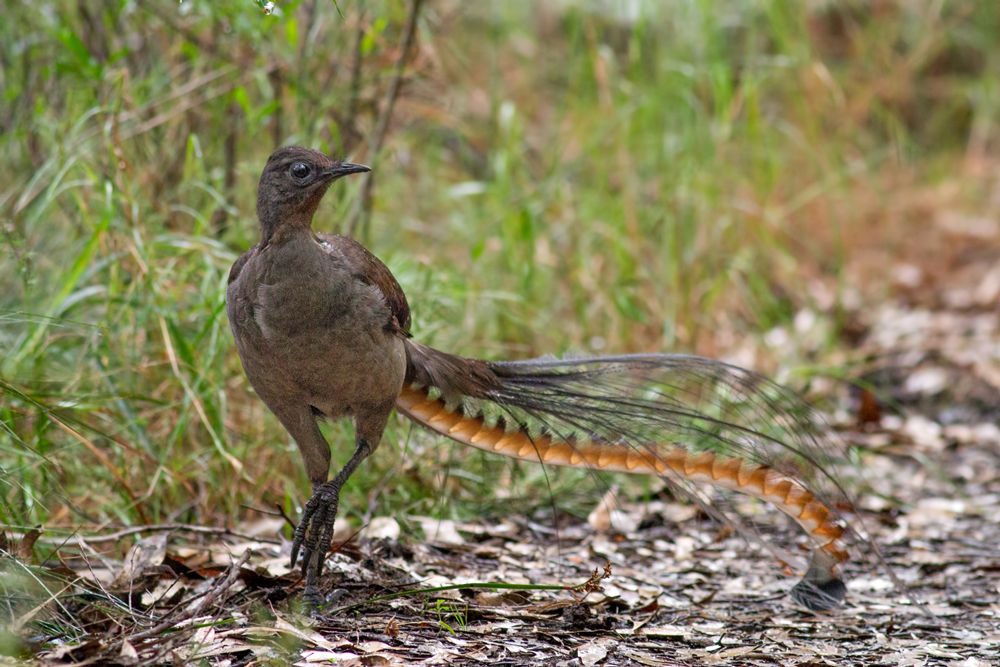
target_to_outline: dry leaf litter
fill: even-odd
[[[566,667],[601,665],[865,665],[978,667],[1000,663],[1000,317],[995,311],[919,310],[894,305],[872,314],[858,352],[866,366],[848,408],[834,418],[845,441],[858,447],[860,516],[916,605],[876,566],[849,568],[847,605],[832,613],[815,614],[796,607],[785,594],[796,579],[784,575],[774,559],[665,493],[652,502],[635,504],[612,487],[586,520],[557,528],[517,515],[461,525],[428,517],[375,517],[356,540],[342,544],[329,560],[325,579],[330,604],[317,619],[303,614],[298,574],[288,570],[289,542],[279,537],[285,521],[269,518],[234,530],[184,526],[125,530],[116,535],[49,539],[45,563],[31,563],[37,532],[3,537],[0,594],[8,623],[6,637],[34,664],[203,665],[238,667],[250,665],[548,665]],[[123,561],[106,558],[106,546],[140,537]],[[788,526],[762,518],[761,531],[788,531]]]

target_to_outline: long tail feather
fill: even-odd
[[[794,598],[811,609],[829,609],[843,599],[845,590],[836,568],[849,558],[842,538],[846,529],[833,510],[807,487],[819,487],[838,457],[818,439],[818,424],[811,409],[791,391],[756,374],[714,360],[681,355],[630,355],[573,359],[540,359],[517,362],[487,362],[456,357],[408,341],[409,368],[406,382],[396,408],[416,422],[464,444],[517,459],[598,470],[657,474],[677,486],[694,481],[741,492],[769,503],[795,520],[818,546],[804,579],[793,591]]]

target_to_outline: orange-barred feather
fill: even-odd
[[[736,457],[721,458],[711,451],[692,453],[677,445],[647,444],[643,449],[591,439],[584,444],[546,434],[533,439],[524,429],[509,431],[499,426],[488,428],[483,417],[464,417],[461,410],[449,411],[444,399],[430,400],[426,389],[411,386],[403,389],[397,401],[397,408],[418,423],[462,443],[515,458],[564,466],[598,468],[603,470],[639,473],[663,473],[669,468],[675,473],[695,481],[712,484],[739,491],[770,503],[794,519],[838,562],[846,562],[848,555],[841,541],[844,531],[828,509],[797,481],[767,466]]]

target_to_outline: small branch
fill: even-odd
[[[583,597],[592,592],[603,590],[598,582],[612,576],[611,563],[607,562],[601,574],[596,567],[587,581],[577,585],[555,584],[520,584],[497,582],[472,582],[419,589],[410,589],[371,598],[365,601],[332,610],[330,615],[337,615],[373,603],[403,597],[470,588],[492,590],[568,591],[576,597],[578,593],[584,593]]]
[[[402,49],[396,64],[395,74],[387,93],[383,108],[369,145],[368,166],[374,167],[384,139],[400,87],[404,66],[415,35],[417,21],[422,0],[411,0],[411,4]],[[348,236],[353,236],[363,217],[367,218],[370,214],[370,206],[373,184],[372,173],[363,175],[364,180],[359,195],[355,200],[345,226]]]
[[[275,503],[276,508],[278,513],[285,521],[289,525],[293,531],[298,525],[289,517],[280,503]]]
[[[232,564],[224,580],[209,591],[205,595],[198,604],[182,612],[178,616],[165,619],[158,624],[146,630],[126,637],[131,644],[139,640],[158,636],[185,621],[200,616],[205,609],[217,599],[228,591],[235,582],[242,568],[249,560],[252,553],[252,549],[247,549],[239,559]]]
[[[233,192],[236,181],[236,169],[237,133],[243,111],[241,106],[234,100],[228,104],[225,115],[227,129],[224,144],[224,162],[225,172],[223,188],[223,196],[226,203],[218,206],[213,213],[211,233],[218,239],[222,237],[228,228],[229,216],[228,209],[233,198]]]
[[[229,536],[271,544],[281,544],[280,540],[253,536],[233,531],[229,529],[181,524],[153,524],[128,528],[112,534],[86,537],[80,539],[85,543],[90,544],[114,541],[135,534],[147,532],[169,532],[180,531],[192,533]]]
[[[276,102],[275,110],[271,116],[271,131],[272,143],[275,149],[281,146],[284,137],[283,130],[283,92],[284,84],[281,69],[275,68],[268,73],[269,80],[273,90],[274,99]]]
[[[358,22],[351,69],[350,94],[347,115],[344,125],[347,135],[342,141],[345,154],[349,154],[355,145],[358,136],[357,125],[357,114],[360,91],[363,55],[362,50],[365,32],[364,26],[365,6],[363,3],[359,8]]]

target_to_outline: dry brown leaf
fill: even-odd
[[[22,563],[30,565],[33,561],[33,548],[40,535],[40,530],[36,528],[31,530],[23,536],[17,546],[17,559]]]

